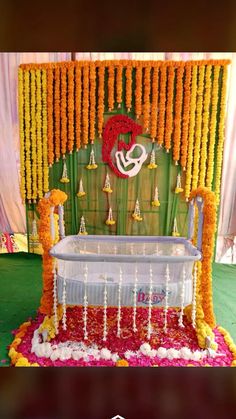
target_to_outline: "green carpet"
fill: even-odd
[[[13,339],[11,331],[16,328],[30,317],[34,317],[40,301],[42,282],[42,271],[41,256],[32,254],[22,253],[8,254],[0,255],[0,365],[5,366],[10,364],[7,355],[7,346],[11,343]],[[214,306],[217,322],[219,324],[228,330],[236,343],[236,308],[235,304],[236,288],[236,265],[217,264],[213,264],[213,286]],[[1,361],[6,359],[6,363]]]

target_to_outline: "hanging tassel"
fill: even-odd
[[[139,200],[137,199],[135,204],[135,208],[133,213],[132,216],[133,217],[135,221],[142,221],[143,219],[143,217],[141,217],[140,208]]]
[[[177,176],[177,181],[175,190],[175,194],[177,194],[181,192],[183,192],[184,189],[182,188],[181,183],[181,177],[180,172]]]
[[[62,178],[60,180],[61,183],[68,183],[70,182],[70,178],[69,180],[68,176],[66,162],[65,158],[63,164],[63,169]]]
[[[108,217],[106,221],[106,225],[114,225],[116,223],[114,219],[113,218],[112,209],[110,206],[109,211]]]
[[[86,195],[86,192],[84,190],[82,178],[81,177],[79,184],[79,191],[77,193],[77,197],[81,197]]]
[[[155,188],[154,198],[152,202],[152,206],[157,207],[161,206],[160,205],[159,199],[158,188],[158,187]]]
[[[81,219],[80,223],[80,227],[78,235],[88,235],[88,234],[86,230],[86,228],[84,216],[82,216]]]
[[[156,159],[154,146],[154,142],[152,145],[152,150],[150,156],[150,162],[147,167],[149,168],[147,169],[153,169],[157,168]]]
[[[177,222],[176,217],[174,220],[173,230],[172,232],[172,236],[177,237],[181,236],[180,235],[178,231]]]
[[[110,193],[112,193],[113,192],[111,188],[110,179],[108,172],[106,175],[104,186],[102,190],[105,192]]]
[[[37,223],[35,219],[33,219],[32,224],[32,229],[31,238],[33,241],[37,240],[38,236],[37,227]]]
[[[89,164],[85,167],[89,170],[94,170],[99,166],[96,163],[95,159],[95,155],[93,146],[92,146],[90,155]]]

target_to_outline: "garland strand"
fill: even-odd
[[[173,127],[173,102],[174,82],[175,72],[173,66],[168,67],[168,72],[167,93],[167,97],[166,118],[165,139],[165,147],[168,152],[171,147],[171,138]]]
[[[156,137],[157,133],[157,115],[158,109],[157,111],[158,103],[158,87],[159,78],[158,80],[159,74],[159,67],[154,67],[153,71],[152,84],[152,95],[151,114],[151,122],[150,135],[152,139],[153,142]]]
[[[55,73],[55,79],[54,100],[54,108],[55,126],[54,124],[55,132],[55,154],[56,162],[58,162],[60,157],[60,106],[60,68],[56,66]]]
[[[90,76],[89,74],[90,80],[90,139],[92,143],[94,142],[95,138],[95,127],[96,107],[96,73],[95,66],[92,62],[91,64],[90,69]]]
[[[47,127],[48,147],[48,161],[50,166],[53,164],[54,160],[54,153],[53,132],[53,82],[53,69],[49,68],[47,71],[43,70],[46,75],[47,79],[47,85],[46,83],[47,93],[47,97],[46,95],[47,101]]]
[[[25,141],[24,120],[24,98],[25,100],[24,91],[23,70],[19,67],[18,74],[18,98],[19,120],[20,142],[20,171],[21,179],[20,188],[22,200],[23,204],[24,203],[26,194],[25,185],[26,181],[25,176]]]
[[[75,75],[75,102],[76,110],[75,108],[76,116],[76,129],[75,127],[76,133],[76,148],[77,152],[80,148],[81,142],[81,69],[82,68],[77,65],[76,64]]]
[[[144,95],[143,114],[143,127],[144,131],[148,132],[149,128],[150,110],[150,93],[151,89],[150,82],[151,68],[150,66],[146,66],[144,70]]]
[[[43,161],[43,190],[44,192],[48,192],[49,188],[49,179],[48,158],[48,150],[47,123],[47,77],[46,70],[42,70],[42,139],[43,145],[42,143]]]
[[[61,151],[63,158],[65,157],[67,146],[67,85],[66,81],[67,75],[67,71],[66,67],[63,66],[61,69]]]
[[[182,126],[182,131],[181,152],[181,167],[182,165],[184,172],[186,169],[187,162],[188,140],[188,134],[190,118],[190,109],[191,87],[191,74],[192,68],[188,65],[185,69],[184,93],[183,113]]]
[[[32,197],[32,192],[31,187],[32,189],[31,178],[31,157],[30,136],[30,88],[29,75],[29,71],[27,70],[24,75],[25,81],[25,138],[26,160],[26,176],[27,194],[27,198],[30,202]]]
[[[125,72],[126,78],[126,104],[127,112],[130,112],[132,105],[132,66],[128,65]]]
[[[83,136],[82,134],[83,139],[83,143],[84,145],[88,144],[88,138],[89,132],[88,134],[89,126],[89,99],[89,68],[90,67],[86,66],[83,69],[83,106],[82,110],[83,130]]]
[[[173,158],[176,163],[176,165],[180,158],[180,150],[181,128],[181,120],[182,112],[183,90],[183,67],[179,67],[177,70],[177,78],[176,93],[175,108],[174,129],[174,134],[173,141],[174,139],[173,152]]]
[[[164,136],[165,118],[165,112],[166,92],[166,86],[167,70],[166,66],[162,66],[160,70],[160,88],[159,107],[159,115],[158,134],[158,142],[161,146],[163,143]]]
[[[200,166],[199,185],[204,187],[205,183],[206,168],[207,154],[208,133],[209,129],[209,113],[211,94],[211,74],[212,66],[210,65],[206,67],[205,82],[204,102],[203,107],[203,121],[202,134],[201,153]]]
[[[42,135],[42,106],[41,99],[42,101],[41,92],[41,70],[36,70],[36,127],[37,133],[36,131],[37,143],[37,154],[38,176],[38,194],[39,198],[43,198],[43,180],[42,159],[43,154]]]
[[[121,106],[122,100],[122,81],[123,67],[120,63],[117,67],[116,74],[116,101],[118,104],[118,108],[122,107]]]
[[[136,68],[136,78],[135,97],[135,109],[136,117],[138,120],[142,113],[142,67],[141,65],[137,67]]]
[[[31,108],[31,147],[32,157],[31,155],[32,163],[32,198],[35,203],[37,196],[37,163],[36,142],[36,122],[35,118],[36,102],[36,89],[35,74],[35,70],[30,70],[30,86]]]
[[[103,122],[104,106],[104,82],[105,68],[103,64],[102,63],[99,67],[98,73],[99,77],[98,96],[98,111],[97,109],[98,115],[98,132],[100,139],[102,135],[103,126]]]
[[[108,107],[110,113],[113,110],[114,106],[114,66],[112,65],[111,64],[108,68]]]
[[[68,150],[70,154],[72,153],[74,146],[74,67],[70,66],[68,70]]]

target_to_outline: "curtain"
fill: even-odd
[[[17,94],[17,74],[18,66],[23,63],[58,61],[71,60],[71,53],[0,53],[0,150],[0,232],[19,232],[24,233],[26,230],[26,220],[25,207],[21,200],[19,185],[20,183],[20,175],[19,171],[20,165],[20,153],[19,130],[18,117]]]

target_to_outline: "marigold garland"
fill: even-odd
[[[195,118],[196,103],[197,83],[197,77],[198,69],[195,65],[192,69],[192,80],[191,89],[190,110],[189,132],[188,135],[188,147],[187,168],[186,174],[185,189],[185,195],[188,200],[189,197],[191,188],[192,172],[193,153],[194,147],[194,143],[193,145],[194,140]]]
[[[159,112],[158,131],[158,142],[161,146],[163,143],[164,138],[165,118],[165,113],[166,93],[166,88],[167,70],[166,66],[162,66],[160,69],[160,87],[159,106]]]
[[[74,67],[70,66],[68,70],[68,150],[70,154],[72,153],[74,146]]]
[[[118,104],[118,108],[120,108],[122,103],[122,81],[123,67],[120,63],[117,67],[116,72],[116,101]]]
[[[32,197],[32,192],[31,187],[32,189],[31,178],[31,157],[30,136],[30,87],[29,76],[29,72],[28,70],[24,72],[25,92],[25,138],[26,160],[26,176],[27,194],[27,198],[30,202]]]
[[[36,121],[35,117],[36,103],[36,87],[35,74],[35,70],[30,70],[30,86],[31,108],[31,151],[32,167],[32,198],[35,203],[37,196],[37,163],[36,142]]]
[[[55,79],[54,100],[54,116],[55,120],[54,129],[55,153],[56,162],[58,162],[60,157],[60,149],[61,151],[60,142],[60,68],[56,66],[54,76],[55,74]]]
[[[225,342],[228,346],[228,347],[231,352],[233,356],[233,360],[231,364],[231,366],[236,366],[236,346],[231,336],[230,335],[223,327],[219,326],[217,328],[222,335],[223,335]]]
[[[96,73],[95,66],[92,62],[91,64],[90,69],[90,76],[89,74],[90,82],[90,138],[91,142],[94,142],[95,138],[95,127],[96,107]]]
[[[103,128],[103,124],[104,104],[104,94],[105,96],[104,87],[104,80],[105,68],[103,64],[102,63],[99,67],[98,72],[99,77],[98,94],[98,107],[97,111],[98,115],[98,131],[99,137],[101,137]]]
[[[37,147],[37,161],[38,169],[37,173],[38,177],[38,197],[42,199],[43,193],[43,166],[42,168],[43,162],[43,154],[42,133],[42,103],[41,88],[42,90],[41,81],[41,70],[36,70],[36,125]]]
[[[135,94],[135,113],[138,120],[142,113],[142,67],[141,65],[137,67],[136,68],[136,74],[135,81],[136,79]]]
[[[86,66],[83,69],[83,99],[82,118],[83,124],[82,129],[82,133],[83,143],[84,145],[88,144],[89,128],[89,68],[90,67]]]
[[[77,65],[76,64],[75,73],[75,104],[76,124],[76,129],[75,127],[76,135],[76,148],[77,152],[80,148],[81,142],[81,69],[82,68]]]
[[[132,66],[130,65],[129,64],[126,68],[125,74],[126,76],[126,107],[128,112],[130,112],[132,105]]]
[[[143,114],[143,129],[147,132],[149,129],[150,109],[150,96],[151,86],[150,84],[151,68],[150,66],[146,66],[144,69],[144,95]]]
[[[218,205],[220,201],[220,196],[221,174],[222,170],[223,152],[224,136],[225,122],[226,102],[226,98],[227,76],[227,66],[223,66],[222,82],[221,95],[220,108],[220,112],[218,132],[218,142],[217,146],[216,165],[215,184],[216,204]]]
[[[66,84],[67,71],[66,67],[63,66],[61,69],[61,120],[61,152],[63,156],[65,156],[67,147],[67,82]]]
[[[21,179],[20,188],[22,200],[24,202],[26,194],[25,187],[25,141],[24,120],[24,89],[23,74],[23,70],[19,67],[18,74],[18,99],[19,121],[20,143],[20,171]]]
[[[49,178],[48,159],[48,148],[47,139],[48,141],[47,132],[47,77],[46,70],[42,70],[42,140],[43,162],[43,191],[46,192],[49,190]]]
[[[173,142],[173,158],[175,162],[178,162],[180,158],[180,151],[181,129],[181,120],[182,112],[183,90],[183,67],[178,67],[177,72],[176,92],[175,107],[174,129]]]
[[[182,128],[181,150],[181,159],[180,159],[183,170],[186,170],[187,161],[188,141],[188,134],[190,118],[190,109],[191,87],[191,66],[187,65],[185,69],[184,93],[183,109]]]
[[[54,144],[53,133],[54,129],[53,118],[53,69],[50,67],[47,71],[43,70],[44,74],[48,75],[47,76],[47,127],[48,147],[48,162],[50,166],[53,164],[54,160]]]
[[[109,65],[108,68],[108,104],[109,112],[111,112],[113,110],[114,106],[114,67],[113,65]]]
[[[199,185],[200,186],[204,186],[205,184],[206,167],[207,155],[208,132],[209,130],[209,112],[211,93],[211,74],[212,66],[210,65],[206,67],[205,80],[205,85],[204,100],[203,107],[202,128],[201,151],[200,162]]]
[[[207,163],[206,185],[210,190],[212,187],[213,176],[214,170],[214,154],[216,135],[217,112],[218,101],[219,79],[220,66],[215,66],[214,69],[214,76],[212,89],[211,108],[210,127],[209,142]]]
[[[197,185],[198,185],[199,173],[200,150],[201,137],[202,129],[202,111],[203,99],[204,79],[205,67],[200,65],[199,69],[199,73],[198,88],[197,93],[196,116],[196,126],[195,131],[194,154],[193,162],[192,179],[192,189],[196,189]]]
[[[28,327],[32,324],[29,320],[28,322],[24,322],[19,328],[12,343],[10,344],[8,355],[11,360],[11,364],[16,366],[17,367],[28,367],[32,366],[37,367],[40,365],[37,363],[30,363],[21,353],[17,351],[17,348],[20,344],[27,331]]]
[[[171,138],[173,127],[173,100],[174,86],[174,82],[175,72],[173,66],[168,67],[168,73],[167,92],[167,96],[166,117],[165,138],[165,147],[168,151],[171,147]]]
[[[158,101],[158,84],[159,78],[158,80],[159,74],[159,67],[154,67],[153,71],[152,80],[152,94],[151,113],[151,122],[150,135],[153,141],[156,137],[157,133],[157,115],[158,109],[157,111]]]

